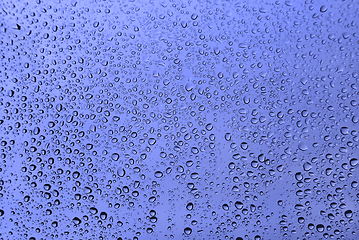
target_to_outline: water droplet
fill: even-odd
[[[190,211],[193,210],[193,203],[188,203],[186,207],[186,209]]]
[[[340,132],[344,135],[348,135],[349,133],[349,129],[346,127],[342,127],[340,130]]]
[[[323,224],[318,224],[316,227],[316,228],[318,232],[322,232],[326,229],[325,228]]]
[[[122,167],[118,167],[117,171],[117,175],[120,177],[124,177],[126,173],[125,169]]]
[[[118,161],[119,159],[119,154],[118,153],[114,153],[111,155],[111,159],[115,161]]]
[[[320,7],[320,12],[324,13],[325,12],[328,10],[327,6],[323,5]]]
[[[241,210],[243,208],[244,204],[242,202],[238,201],[235,202],[235,207],[239,210]]]
[[[310,171],[312,168],[312,164],[309,162],[307,162],[303,164],[303,169],[306,171]]]
[[[199,152],[198,148],[197,147],[193,147],[192,146],[191,151],[193,154],[198,154]]]
[[[305,143],[301,142],[300,142],[298,146],[299,149],[303,151],[309,150],[308,149],[308,147]]]
[[[156,171],[154,175],[155,175],[156,178],[161,178],[163,175],[164,174],[160,171]]]
[[[190,235],[192,233],[192,229],[188,227],[187,226],[184,230],[184,232],[186,235]]]
[[[352,158],[350,161],[350,165],[353,167],[357,166],[359,162],[359,160],[356,158]]]
[[[247,150],[248,148],[248,143],[244,142],[241,143],[241,147],[243,150]]]
[[[150,145],[154,145],[156,143],[156,139],[152,138],[151,137],[148,141],[149,146]]]
[[[98,213],[98,210],[94,207],[92,207],[89,209],[90,213],[94,215]]]
[[[351,210],[347,210],[347,212],[346,210],[344,214],[346,218],[351,218],[353,216],[353,212]]]
[[[74,217],[72,221],[75,225],[77,225],[81,224],[82,221],[77,217]]]
[[[225,136],[225,140],[230,141],[231,139],[231,134],[230,133],[226,133]]]

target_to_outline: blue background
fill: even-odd
[[[359,5],[357,1],[296,1],[113,1],[26,1],[1,1],[0,25],[0,239],[310,239],[358,239],[359,220],[358,163],[359,35],[358,31]]]

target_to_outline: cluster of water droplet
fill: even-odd
[[[48,2],[40,0],[26,2],[17,0],[1,2],[0,66],[0,239],[280,239],[358,239],[358,179],[359,65],[358,2],[330,1],[325,6],[314,1],[163,1],[60,1]]]

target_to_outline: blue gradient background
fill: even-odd
[[[0,25],[0,239],[293,239],[358,239],[359,220],[358,163],[359,35],[358,31],[359,5],[357,1],[260,1],[61,1],[5,1],[1,3]]]

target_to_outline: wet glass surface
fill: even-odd
[[[0,239],[231,239],[235,240],[294,239],[358,239],[359,179],[359,107],[359,6],[358,1],[201,1],[113,1],[81,1],[5,0],[0,3]]]

